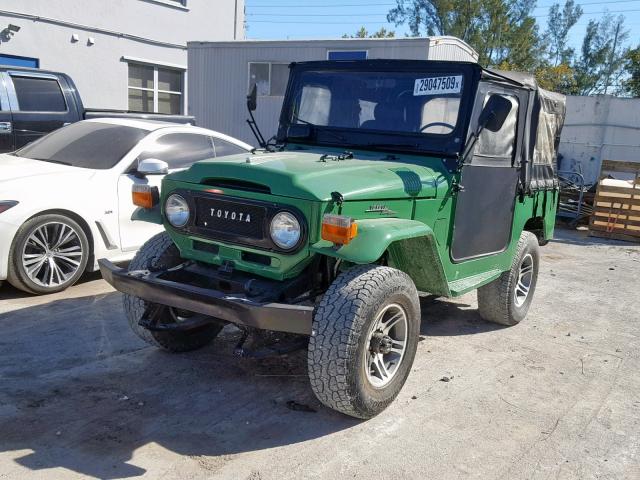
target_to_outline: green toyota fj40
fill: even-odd
[[[248,333],[269,330],[278,341],[269,351],[286,352],[295,344],[308,347],[308,372],[314,393],[322,403],[348,415],[366,419],[379,413],[396,398],[411,369],[417,347],[421,318],[419,294],[455,297],[477,288],[480,317],[491,322],[512,326],[525,318],[534,294],[539,266],[539,247],[552,237],[559,192],[554,163],[565,111],[565,97],[541,90],[530,75],[486,70],[475,64],[462,62],[375,60],[293,63],[277,135],[261,151],[202,162],[164,178],[160,192],[138,187],[133,196],[142,207],[137,218],[164,224],[166,231],[146,243],[126,270],[100,260],[103,278],[125,294],[124,305],[132,330],[147,342],[170,351],[187,351],[207,345],[229,321]],[[255,91],[249,97],[250,111],[255,109]],[[251,114],[250,126],[260,135]]]

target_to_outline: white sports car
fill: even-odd
[[[13,153],[0,155],[0,284],[6,279],[15,287],[30,293],[42,294],[60,291],[74,284],[84,272],[97,270],[97,259],[104,258],[117,262],[130,260],[145,241],[162,229],[160,225],[132,221],[131,217],[136,208],[132,202],[132,184],[158,186],[166,172],[186,168],[196,161],[251,151],[253,147],[238,140],[213,131],[188,125],[129,119],[97,119],[79,122],[60,129]]]

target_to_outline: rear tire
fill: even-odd
[[[150,345],[175,353],[191,351],[201,348],[209,344],[220,332],[224,326],[224,321],[216,320],[212,323],[192,330],[184,331],[151,331],[143,327],[139,323],[149,303],[137,297],[125,294],[123,299],[124,309],[131,328],[135,334]],[[129,270],[143,270],[156,271],[177,266],[181,261],[177,248],[169,236],[163,232],[153,237],[143,245],[129,265]],[[183,319],[190,319],[201,314],[179,311],[168,306],[162,314],[161,323],[176,323]]]
[[[369,265],[355,267],[340,275],[327,291],[315,312],[308,352],[308,371],[313,391],[319,400],[328,407],[354,417],[365,419],[373,417],[385,409],[397,396],[410,373],[417,347],[420,324],[420,306],[417,291],[411,279],[401,271],[384,266]]]
[[[491,283],[479,288],[477,293],[479,313],[482,318],[487,321],[507,326],[516,325],[526,317],[533,298],[537,281],[539,266],[539,246],[537,237],[531,232],[523,231],[519,240],[510,270],[506,271],[497,279]]]

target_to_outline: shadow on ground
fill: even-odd
[[[298,443],[354,427],[358,421],[321,407],[310,389],[307,377],[305,352],[259,362],[235,358],[231,352],[239,336],[236,329],[228,326],[214,343],[201,351],[180,355],[170,355],[146,346],[130,332],[121,308],[121,296],[115,292],[102,295],[62,300],[1,315],[0,364],[0,452],[27,450],[15,462],[34,471],[58,467],[100,478],[122,478],[143,475],[147,470],[129,463],[137,448],[149,445],[194,458],[216,457]],[[488,331],[497,327],[484,323],[469,306],[432,298],[423,299],[423,335],[467,335]],[[315,412],[294,411],[286,405],[291,401],[311,407]]]
[[[35,295],[28,293],[24,292],[15,288],[6,280],[0,287],[0,301],[7,300],[21,299],[33,297]],[[97,272],[88,272],[83,275],[75,285],[81,285],[90,282],[98,280],[102,278],[100,272],[96,271]]]
[[[556,228],[552,242],[556,243],[581,246],[600,245],[616,247],[637,247],[636,243],[590,236],[588,230],[577,230],[565,227],[556,227]]]

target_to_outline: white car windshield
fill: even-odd
[[[15,152],[15,156],[90,169],[108,169],[114,166],[141,140],[150,132],[146,130],[127,126],[95,122],[79,122],[55,131]]]

